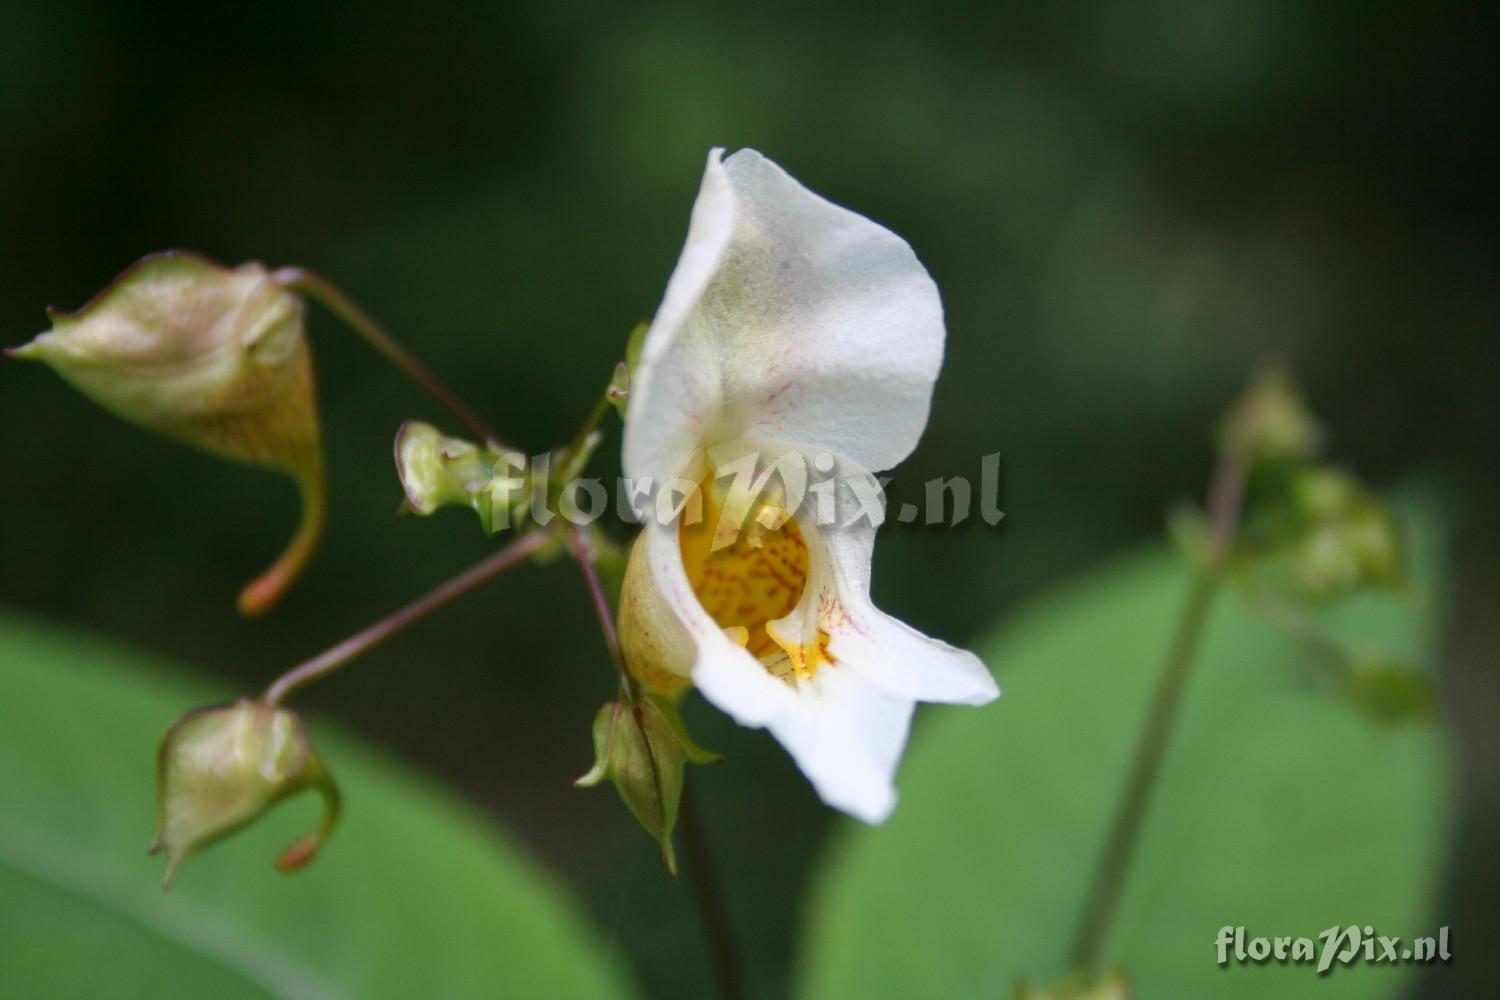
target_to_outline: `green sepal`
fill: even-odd
[[[676,824],[683,787],[685,764],[690,763],[707,764],[721,762],[722,756],[700,748],[689,736],[673,699],[645,693],[632,704],[617,701],[604,705],[596,716],[593,727],[595,762],[590,771],[574,782],[579,787],[592,787],[607,779],[614,784],[620,796],[642,827],[659,843],[662,860],[674,878],[678,870],[671,837]]]

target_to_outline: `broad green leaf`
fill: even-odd
[[[0,996],[49,998],[268,997],[608,997],[628,994],[618,968],[555,887],[466,810],[314,719],[315,738],[345,793],[346,814],[323,853],[305,871],[283,876],[271,867],[279,851],[312,827],[319,806],[314,795],[286,803],[254,826],[192,859],[168,894],[161,890],[162,863],[143,853],[155,825],[155,750],[163,730],[184,710],[226,695],[167,679],[143,660],[11,617],[0,616]]]
[[[902,803],[883,829],[849,829],[837,839],[810,912],[800,993],[808,997],[890,996],[1009,997],[1018,979],[1044,984],[1063,973],[1077,915],[1165,649],[1192,581],[1184,561],[1161,551],[1135,557],[1018,615],[980,649],[1005,689],[1000,703],[981,710],[929,709],[937,717],[918,737],[901,775]],[[1414,965],[1337,966],[1325,980],[1307,965],[1216,965],[1215,937],[1223,925],[1245,925],[1248,936],[1316,936],[1331,925],[1372,924],[1378,933],[1406,938],[1435,934],[1442,921],[1432,905],[1450,829],[1452,784],[1445,735],[1429,720],[1387,725],[1351,703],[1303,652],[1224,591],[1215,605],[1108,951],[1141,997],[1385,997],[1409,984]],[[1337,611],[1329,625],[1356,647],[1422,664],[1434,657],[1440,595],[1439,527],[1432,506],[1422,505],[1407,518],[1416,535],[1417,586],[1406,597],[1359,597]]]

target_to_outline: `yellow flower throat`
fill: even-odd
[[[679,530],[679,543],[688,580],[702,607],[731,639],[755,656],[770,673],[790,683],[811,679],[822,664],[834,662],[828,651],[829,635],[821,627],[814,641],[789,641],[775,633],[769,624],[791,613],[801,600],[809,576],[809,555],[806,543],[793,518],[776,503],[757,497],[741,522],[725,519],[722,494],[717,494],[712,475],[699,484],[703,505],[702,518],[684,518]]]

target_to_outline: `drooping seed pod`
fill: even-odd
[[[300,718],[294,712],[243,698],[235,703],[194,710],[173,724],[163,738],[158,757],[158,831],[149,852],[165,851],[169,862],[163,884],[168,887],[179,868],[193,853],[249,824],[279,802],[314,787],[325,797],[325,813],[316,831],[292,844],[277,860],[278,869],[292,871],[308,863],[336,824],[340,801],[338,791],[310,741]]]
[[[54,328],[6,354],[45,363],[86,396],[126,420],[220,456],[285,472],[295,478],[303,495],[303,519],[295,539],[277,563],[243,590],[239,602],[242,612],[256,614],[269,610],[309,559],[322,529],[326,507],[312,357],[304,335],[304,305],[257,262],[230,269],[194,254],[175,251],[147,256],[127,270],[84,307],[73,313],[48,310]]]

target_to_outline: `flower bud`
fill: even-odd
[[[230,269],[193,254],[175,251],[143,257],[77,313],[48,312],[54,327],[24,346],[5,350],[11,357],[40,360],[89,398],[128,421],[220,456],[290,473],[303,492],[304,514],[299,534],[279,562],[242,592],[240,609],[250,615],[268,610],[310,557],[323,523],[323,479],[311,357],[303,332],[303,305],[257,262]]]
[[[604,705],[596,717],[593,730],[596,761],[593,768],[574,783],[580,787],[591,787],[606,779],[614,783],[618,793],[645,830],[659,842],[663,862],[675,878],[676,862],[671,837],[678,815],[686,763],[717,763],[723,756],[700,749],[688,735],[673,700],[655,695],[644,695],[633,705],[615,702]]]
[[[158,832],[148,852],[166,851],[168,864],[163,887],[169,886],[177,870],[195,851],[242,828],[282,801],[312,787],[325,797],[325,815],[315,831],[290,846],[276,862],[279,870],[292,871],[309,862],[337,822],[340,796],[295,713],[243,698],[231,704],[194,710],[175,722],[163,738],[158,757]]]
[[[649,331],[650,323],[642,322],[634,327],[627,340],[624,359],[617,364],[607,391],[607,397],[617,410],[621,419],[625,419],[627,405],[634,372],[638,366],[645,337]]]
[[[631,369],[624,361],[617,362],[607,389],[607,397],[623,420],[628,401],[632,375]]]
[[[425,517],[446,506],[468,506],[476,511],[486,534],[502,530],[510,524],[512,511],[528,499],[524,456],[505,452],[492,445],[482,447],[465,440],[446,436],[430,424],[408,420],[399,430],[394,445],[396,466],[410,511]]]
[[[1242,451],[1259,467],[1314,458],[1322,444],[1322,430],[1307,408],[1296,387],[1285,373],[1278,369],[1270,369],[1258,374],[1249,388],[1230,412],[1225,430],[1225,444],[1232,450]]]
[[[1298,587],[1305,596],[1317,598],[1332,597],[1365,587],[1399,587],[1406,579],[1406,553],[1400,527],[1387,505],[1350,475],[1336,469],[1319,467],[1302,472],[1291,483],[1292,511],[1302,529],[1293,554],[1293,569]]]
[[[1294,513],[1304,522],[1326,522],[1343,516],[1360,501],[1363,490],[1356,478],[1344,471],[1333,467],[1320,466],[1306,470],[1292,480],[1289,492]]]

